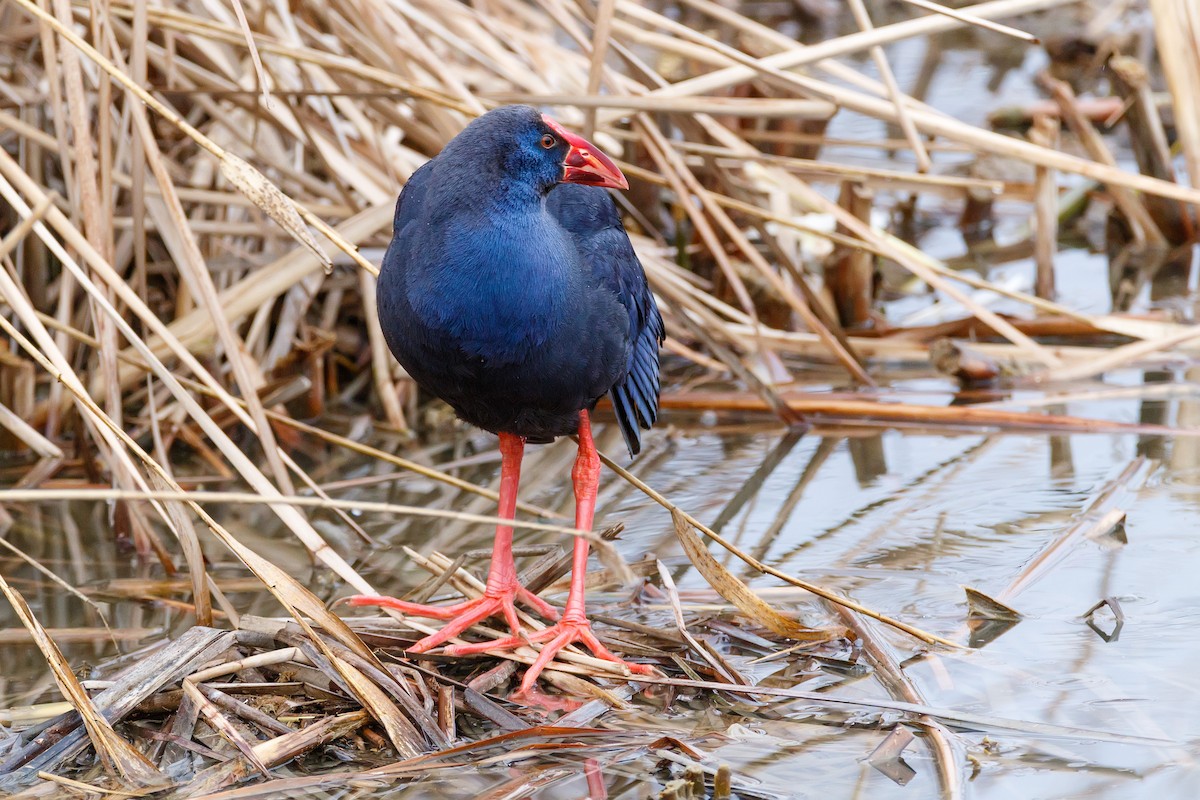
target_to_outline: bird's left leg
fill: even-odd
[[[424,652],[456,636],[488,617],[499,615],[504,617],[515,636],[521,629],[515,605],[519,601],[531,607],[544,616],[557,620],[558,611],[519,583],[512,551],[513,530],[508,521],[514,520],[524,440],[516,435],[501,433],[500,448],[502,458],[498,516],[504,520],[496,529],[492,560],[484,593],[480,597],[450,606],[434,606],[404,601],[384,596],[357,595],[346,599],[352,606],[375,606],[389,608],[414,616],[450,620],[442,629],[423,638],[409,648],[409,652]]]
[[[577,642],[584,644],[597,657],[625,665],[632,673],[649,674],[654,671],[647,665],[625,662],[606,648],[592,632],[585,613],[585,585],[589,546],[589,540],[577,537],[574,543],[571,584],[565,609],[559,622],[526,638],[514,636],[494,641],[451,646],[444,649],[447,654],[459,655],[514,648],[529,642],[544,643],[538,657],[525,674],[516,696],[529,693],[535,686],[537,677],[564,647]],[[580,414],[578,455],[571,473],[576,497],[576,528],[583,530],[591,530],[599,483],[600,461],[592,438],[588,413],[584,411]]]

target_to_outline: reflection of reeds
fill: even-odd
[[[12,350],[0,355],[0,421],[7,445],[36,457],[5,501],[112,500],[115,531],[172,569],[181,557],[200,625],[239,615],[206,566],[194,520],[200,519],[292,613],[296,628],[252,645],[224,635],[158,654],[180,660],[176,682],[195,670],[213,642],[328,670],[331,694],[365,707],[400,754],[445,745],[455,706],[439,694],[436,725],[424,711],[421,679],[396,674],[302,583],[205,511],[205,502],[257,500],[317,561],[359,592],[375,593],[358,569],[328,543],[303,509],[320,507],[366,538],[348,511],[368,506],[330,499],[294,455],[301,440],[318,439],[489,501],[495,494],[444,472],[293,420],[323,413],[327,397],[373,403],[386,427],[405,430],[419,418],[415,392],[388,357],[373,313],[374,267],[362,250],[386,242],[397,187],[475,115],[504,102],[540,103],[619,154],[635,189],[621,199],[672,336],[668,349],[707,376],[728,372],[746,384],[744,395],[691,390],[664,399],[665,408],[754,411],[847,424],[982,427],[1015,430],[1170,433],[1168,428],[965,405],[934,408],[843,396],[805,398],[780,388],[803,359],[833,364],[852,385],[872,386],[888,362],[924,360],[941,336],[987,336],[972,349],[1018,370],[1020,385],[1075,379],[1196,348],[1196,329],[1165,320],[1080,313],[1067,297],[1053,301],[1055,233],[1071,202],[1055,180],[1073,174],[1105,186],[1128,230],[1141,281],[1143,247],[1178,253],[1194,235],[1200,192],[1200,25],[1192,4],[1153,1],[1160,56],[1191,187],[1175,183],[1156,100],[1128,62],[1119,63],[1153,169],[1123,171],[1068,84],[1052,82],[1055,107],[1039,107],[1028,140],[968,125],[900,92],[881,47],[902,40],[1065,5],[1067,0],[999,0],[884,25],[853,4],[861,30],[807,47],[710,0],[684,0],[692,26],[632,0],[447,3],[436,0],[346,3],[234,4],[231,9],[184,0],[168,5],[14,1],[0,8],[9,73],[0,107],[0,196],[8,227],[0,241],[0,325]],[[1037,297],[959,271],[871,223],[872,192],[1035,201],[1037,223],[1027,243],[1038,262]],[[360,711],[332,714],[313,726],[255,745],[225,715],[257,718],[230,696],[187,682],[183,699],[260,771],[367,722]],[[913,152],[919,173],[820,163],[824,124],[843,109],[897,125],[904,139],[876,144]],[[881,259],[902,267],[965,321],[918,329],[866,328],[876,301],[872,270]],[[158,780],[129,757],[14,587],[3,587],[104,759],[134,783]],[[1033,181],[939,175],[924,168],[945,149],[1011,159],[1035,167]],[[196,493],[167,456],[176,445],[248,492]],[[40,484],[67,473],[113,485],[103,493],[37,494]],[[456,563],[437,555],[417,562],[462,593],[478,589]],[[1022,303],[1037,319],[1019,321],[994,312],[972,292],[984,289]],[[489,521],[485,514],[379,504],[368,510],[452,517],[455,526]],[[819,237],[836,244],[823,284],[805,243]],[[877,83],[835,59],[868,53],[884,81]],[[827,592],[823,595],[931,642],[937,638]],[[1088,159],[1060,151],[1057,120],[1087,146]],[[564,669],[604,676],[604,665],[574,654]],[[734,550],[752,566],[798,586],[823,591]],[[230,767],[196,779],[210,790],[237,778]],[[479,695],[470,701],[494,722],[508,712]],[[890,658],[873,644],[868,653],[886,673]],[[0,508],[0,526],[28,506]],[[738,589],[739,609],[764,608]],[[937,734],[943,771],[951,749]],[[164,687],[155,684],[123,713]],[[986,23],[1006,36],[1021,31]]]

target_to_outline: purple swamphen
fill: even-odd
[[[378,285],[378,314],[389,348],[419,386],[449,403],[463,420],[499,435],[502,460],[498,516],[513,519],[524,444],[578,434],[578,455],[572,472],[578,529],[591,530],[600,468],[590,429],[589,411],[608,394],[631,456],[640,450],[640,429],[648,429],[656,420],[659,394],[658,352],[664,326],[645,276],[606,187],[627,189],[627,181],[613,162],[591,144],[529,106],[507,106],[480,116],[411,177],[397,200],[393,238],[382,263]],[[446,653],[463,654],[518,647],[528,641],[544,643],[538,658],[525,675],[518,694],[533,691],[537,676],[564,646],[581,641],[598,657],[624,664],[595,638],[584,612],[584,586],[589,543],[580,537],[575,541],[570,591],[563,615],[518,583],[512,551],[512,527],[499,524],[484,596],[449,607],[421,605],[385,597],[355,596],[351,604],[386,606],[409,614],[451,620],[441,630],[418,641],[410,650],[419,653],[450,640],[487,616],[504,615],[513,636],[499,640],[447,647]],[[514,605],[518,600],[558,623],[527,637],[522,634]],[[650,672],[645,665],[626,664],[633,672]]]

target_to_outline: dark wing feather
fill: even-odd
[[[417,213],[423,204],[424,197],[434,169],[434,160],[431,159],[414,171],[402,188],[395,207],[393,226],[393,235],[398,234],[403,228]]]
[[[659,368],[659,348],[664,338],[663,321],[647,282],[644,270],[635,253],[612,199],[604,189],[574,184],[561,184],[550,192],[547,207],[551,214],[573,235],[584,265],[592,270],[593,281],[613,291],[629,315],[627,359],[624,370],[608,392],[620,427],[631,456],[640,452],[640,430],[650,428],[657,419],[660,387]]]

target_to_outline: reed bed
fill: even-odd
[[[0,584],[65,699],[0,713],[22,732],[0,741],[0,787],[32,797],[95,790],[199,797],[256,777],[269,797],[280,763],[335,752],[357,762],[355,773],[286,779],[314,790],[353,781],[382,786],[528,745],[544,781],[581,740],[589,758],[614,764],[632,752],[670,753],[676,797],[754,789],[672,740],[586,728],[633,691],[607,664],[576,653],[547,675],[566,694],[596,698],[548,726],[505,706],[498,691],[532,650],[483,669],[478,661],[398,658],[424,627],[414,620],[342,619],[326,604],[338,592],[306,583],[280,562],[279,546],[358,593],[377,594],[348,552],[370,540],[357,519],[363,511],[443,521],[433,544],[448,551],[462,526],[488,523],[494,492],[434,466],[419,441],[448,423],[391,361],[374,315],[374,282],[399,186],[473,117],[502,103],[537,103],[617,157],[633,188],[618,200],[668,324],[666,418],[692,411],[776,415],[783,423],[1018,431],[1095,431],[1194,436],[1196,431],[1044,413],[1038,404],[918,406],[887,388],[892,369],[920,363],[976,389],[1048,388],[1122,368],[1194,359],[1200,331],[1185,314],[1129,312],[1145,285],[1188,270],[1196,240],[1200,166],[1200,22],[1189,4],[1151,1],[1154,25],[1139,42],[1104,36],[1121,25],[1126,3],[994,0],[956,9],[910,0],[918,8],[853,5],[848,19],[751,15],[715,1],[546,0],[262,2],[8,0],[0,5],[0,329],[0,421],[6,450],[0,523],[11,527],[53,502],[109,502],[111,535],[178,578],[170,591],[190,626],[79,680],[54,640],[119,635],[100,627],[48,632],[13,581]],[[880,641],[879,623],[937,648],[957,645],[761,562],[612,462],[629,484],[672,510],[681,547],[747,625],[739,645],[763,658],[872,664],[892,698],[855,704],[895,711],[925,732],[947,795],[961,792],[954,726],[1072,736],[1051,726],[976,717],[925,705]],[[888,61],[888,45],[957,30],[1052,52],[1046,103],[1007,112],[1005,131],[967,124],[902,91]],[[756,694],[745,675],[687,631],[710,624],[651,563],[624,564],[604,535],[596,535],[608,588],[646,578],[678,629],[658,632],[625,617],[614,648],[657,664],[664,684],[757,703],[772,695],[842,708],[851,700],[775,686]],[[986,236],[961,262],[936,260],[871,212],[933,198],[962,212],[964,224],[986,225],[994,202],[1025,203],[1031,223],[1023,241],[990,251]],[[1087,314],[1055,292],[1059,233],[1090,208],[1108,219],[1114,276],[1112,313]],[[353,455],[432,488],[427,505],[374,507],[329,496],[335,469]],[[804,598],[824,597],[815,629],[777,611],[707,552],[711,541]],[[837,115],[857,115],[892,125],[894,139],[852,143],[907,156],[885,169],[828,159],[847,143],[825,135]],[[234,598],[247,587],[211,572],[203,543],[215,538],[275,600],[274,612],[250,615]],[[422,551],[388,556],[433,575],[423,593],[479,590],[464,561]],[[1017,290],[970,271],[978,261],[1037,260],[1034,291]],[[881,312],[885,293],[931,296],[923,321],[903,324]],[[555,510],[524,504],[525,528],[561,538],[574,533]],[[553,547],[531,568],[533,585],[552,586],[567,565]],[[797,377],[816,363],[830,376],[820,395],[798,391]],[[294,546],[258,540],[246,532],[272,524],[295,538]],[[214,505],[245,504],[251,525],[233,527]],[[951,172],[943,156],[965,163],[1001,162],[1003,171]],[[1112,155],[1116,133],[1128,137],[1137,171]],[[1090,62],[1062,56],[1063,41],[1092,47]],[[1027,310],[1018,316],[991,310],[996,296]],[[165,602],[161,586],[125,595]],[[878,81],[855,68],[869,57]]]

